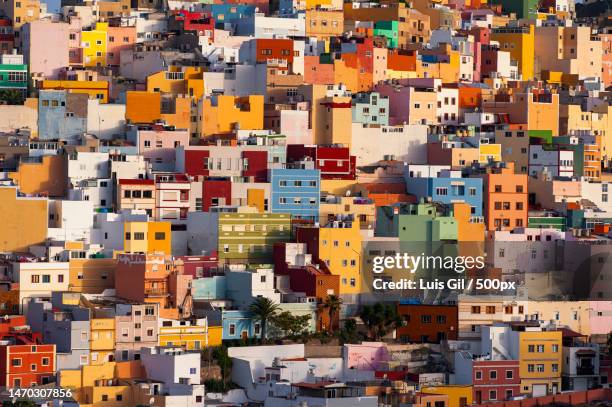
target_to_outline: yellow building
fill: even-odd
[[[461,407],[471,405],[473,397],[472,394],[472,386],[468,385],[446,385],[444,386],[425,386],[421,388],[420,392],[427,394],[432,394],[447,395],[449,399],[447,407]]]
[[[159,221],[159,222],[151,221],[153,222],[124,222],[124,253],[131,253],[164,252],[162,253],[171,254],[171,226],[170,222]]]
[[[204,81],[203,76],[204,68],[200,67],[189,67],[171,66],[165,71],[161,71],[148,76],[147,79],[147,91],[152,92],[159,92],[172,94],[176,96],[181,95],[185,95],[190,97],[194,100],[200,99],[204,93]]]
[[[106,66],[107,42],[108,23],[98,22],[93,30],[83,30],[81,33],[81,44],[83,51],[83,64],[85,67]]]
[[[140,361],[131,361],[129,362],[108,362],[98,365],[86,365],[77,370],[62,370],[58,372],[58,380],[60,388],[71,389],[73,392],[73,396],[80,406],[85,407],[130,407],[136,405],[133,399],[133,394],[131,386],[127,384],[124,385],[116,379],[133,379],[142,378]]]
[[[479,162],[483,164],[487,164],[491,161],[498,162],[502,161],[501,154],[501,144],[481,144],[479,147]]]
[[[0,252],[27,252],[29,246],[44,243],[47,237],[48,213],[48,201],[46,198],[30,197],[17,197],[18,188],[9,186],[10,187],[0,187],[0,223],[2,226],[2,232],[0,232]]]
[[[202,116],[200,122],[201,126],[200,131],[201,136],[206,136],[223,133],[229,133],[234,130],[241,129],[247,129],[256,130],[263,129],[264,107],[264,97],[261,95],[253,95],[246,97],[237,97],[225,95],[219,95],[212,98],[203,99],[202,108]]]
[[[92,318],[90,326],[91,326],[90,345],[90,364],[95,365],[100,365],[107,362],[113,361],[115,350],[115,318]]]
[[[67,80],[43,80],[42,83],[41,88],[45,90],[67,90],[71,93],[80,93],[87,94],[90,99],[96,99],[100,101],[100,103],[108,103],[109,99],[109,82],[105,81],[89,81]]]
[[[339,294],[360,294],[362,284],[360,271],[362,238],[360,231],[360,223],[357,219],[353,221],[334,221],[320,227],[312,227],[298,228],[296,233],[298,242],[307,244],[311,252],[317,251],[319,260],[323,262],[332,274],[340,276]]]
[[[554,393],[561,390],[562,348],[562,331],[525,331],[523,332],[518,332],[519,337],[518,341],[519,345],[519,369],[521,381],[521,393],[532,393],[534,386],[539,386],[546,385],[548,393]]]
[[[207,318],[196,319],[183,321],[170,319],[160,319],[159,336],[159,342],[160,346],[185,346],[187,350],[197,350],[211,346],[213,347],[221,345],[222,333],[222,326],[213,327],[209,327]]]
[[[534,57],[535,45],[534,25],[527,27],[506,27],[494,29],[491,35],[491,40],[499,42],[500,46],[500,50],[510,52],[511,59],[517,61],[519,70],[523,80],[529,80],[534,78]]]

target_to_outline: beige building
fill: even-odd
[[[364,198],[329,195],[322,200],[319,211],[320,217],[320,223],[323,224],[333,220],[336,215],[354,215],[359,221],[361,229],[373,229],[376,218],[376,207],[373,201]]]
[[[128,179],[121,179],[119,182],[117,194],[117,206],[119,210],[134,209],[145,210],[149,216],[153,216],[156,208],[156,188],[154,180]]]
[[[21,47],[21,27],[25,24],[39,19],[40,11],[40,0],[4,0],[0,2],[0,15],[5,16],[12,21],[13,29],[15,33],[15,43],[16,47]]]
[[[525,320],[528,310],[528,306],[526,301],[519,301],[512,299],[504,299],[499,296],[494,295],[490,296],[484,295],[475,296],[465,295],[461,295],[458,300],[459,339],[466,340],[478,340],[481,335],[481,327],[484,325],[492,325],[498,322],[515,322]]]
[[[546,26],[542,27],[536,27],[534,41],[535,71],[536,76],[543,70],[576,75],[581,79],[589,77],[600,77],[602,72],[602,46],[600,38],[592,35],[590,26],[573,26],[568,27],[556,26]]]
[[[504,128],[495,131],[495,142],[501,145],[501,157],[503,162],[514,162],[514,171],[518,174],[528,174],[529,160],[529,136],[527,126],[523,124],[511,124]]]
[[[329,37],[342,35],[344,28],[344,16],[342,10],[337,10],[318,8],[306,10],[305,24],[306,36],[309,37],[315,37],[319,39],[324,39]]]

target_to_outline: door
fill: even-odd
[[[545,384],[534,384],[532,387],[532,395],[533,397],[537,397],[546,396],[547,394],[547,385]]]

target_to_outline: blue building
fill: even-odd
[[[246,17],[254,16],[256,7],[254,5],[240,4],[210,4],[205,7],[205,11],[210,11],[210,12],[215,20],[216,28],[227,29],[226,25],[234,26],[238,21]]]
[[[308,162],[304,163],[297,163],[297,166],[293,168],[270,169],[271,195],[272,204],[271,209],[271,213],[288,213],[297,218],[312,220],[317,220],[319,213],[320,191],[320,170],[314,168],[314,162]],[[300,168],[300,166],[308,166],[313,168]]]
[[[389,125],[389,100],[387,96],[382,96],[376,92],[361,92],[352,95],[352,122],[356,123],[382,125]]]
[[[87,128],[87,116],[88,94],[69,93],[64,90],[42,90],[39,92],[38,107],[38,139],[45,140],[55,139],[68,141],[77,139],[85,133]]]
[[[234,340],[238,339],[259,337],[261,333],[260,328],[260,321],[254,321],[250,312],[238,310],[224,310],[222,313],[222,326],[223,330],[222,337],[223,340]]]
[[[408,193],[414,195],[419,199],[425,199],[430,198],[434,202],[449,204],[460,202],[465,202],[471,206],[471,212],[473,216],[482,216],[483,210],[483,183],[481,178],[463,178],[460,171],[451,170],[447,167],[439,166],[415,165],[417,166],[408,166],[405,176]]]
[[[199,278],[192,280],[192,295],[195,300],[221,300],[226,298],[226,276],[214,276],[210,277]]]

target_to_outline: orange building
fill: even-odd
[[[174,264],[171,256],[159,253],[150,253],[146,254],[118,254],[117,259],[117,267],[115,279],[115,288],[118,297],[140,302],[159,304],[160,317],[164,318],[177,319],[183,316],[183,311],[187,311],[191,308],[186,303],[187,295],[192,275],[178,274],[178,267]]]
[[[64,197],[66,192],[67,162],[67,155],[61,155],[36,157],[21,161],[16,172],[9,173],[9,176],[19,187],[20,192],[31,195],[42,195],[52,197]]]
[[[528,178],[527,174],[514,174],[514,163],[508,162],[505,167],[495,168],[490,168],[483,178],[484,192],[483,200],[486,225],[488,231],[503,230],[511,230],[517,227],[527,227],[528,205]]]
[[[191,101],[189,97],[176,96],[162,97],[162,94],[158,92],[134,91],[128,91],[126,97],[126,119],[132,123],[153,123],[163,121],[168,125],[174,126],[178,129],[190,129]]]

